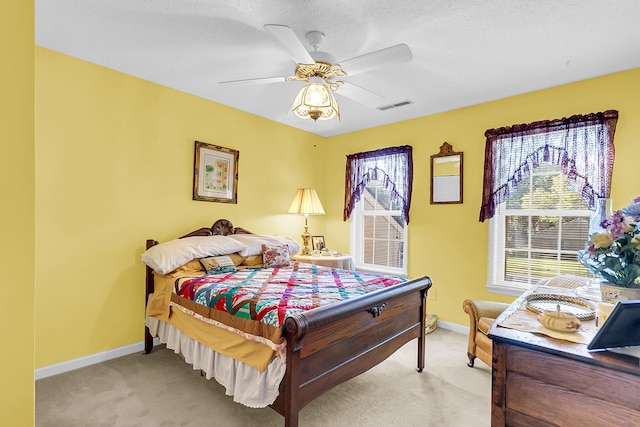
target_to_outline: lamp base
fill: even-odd
[[[308,233],[305,229],[305,232],[301,235],[303,242],[302,255],[310,255],[311,253],[310,249],[309,248],[309,242],[311,237],[310,233]]]

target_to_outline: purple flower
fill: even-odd
[[[629,230],[628,229],[624,217],[624,213],[620,210],[616,210],[611,217],[606,220],[607,230],[611,235],[614,240],[623,237],[625,232]]]
[[[616,211],[602,223],[605,232],[592,234],[585,248],[578,252],[578,261],[594,274],[599,275],[605,280],[618,286],[625,287],[640,288],[640,196],[637,196],[630,205],[621,210]]]
[[[629,205],[623,208],[622,210],[624,214],[629,216],[636,217],[634,218],[640,217],[640,196],[634,198],[632,203]]]

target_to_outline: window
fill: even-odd
[[[519,293],[542,279],[562,274],[587,275],[586,271],[577,260],[577,252],[584,247],[589,227],[591,213],[586,202],[582,201],[579,194],[566,188],[566,177],[562,175],[560,166],[544,163],[532,171],[531,175],[520,184],[517,191],[511,194],[507,201],[498,207],[498,211],[490,221],[489,244],[490,248],[489,283],[505,290],[511,288],[514,293]]]
[[[412,146],[402,146],[348,155],[346,171],[344,220],[351,218],[350,248],[356,268],[366,270],[403,275],[407,275],[407,226],[409,222],[409,213],[411,198],[413,169],[412,156]]]
[[[480,212],[480,222],[489,219],[488,287],[491,291],[517,295],[541,279],[561,274],[586,275],[586,271],[577,260],[577,251],[583,249],[588,237],[589,218],[598,198],[609,197],[614,158],[613,138],[618,114],[613,110],[604,112],[489,130],[485,133],[486,141],[482,205]]]
[[[380,181],[374,180],[368,182],[360,201],[355,206],[354,214],[351,218],[351,251],[353,255],[356,268],[360,269],[406,275],[406,252],[407,228],[400,206],[391,199],[389,192]]]

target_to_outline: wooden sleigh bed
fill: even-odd
[[[432,283],[427,276],[407,281],[350,299],[288,316],[284,322],[286,345],[286,367],[277,398],[270,406],[284,417],[286,427],[298,427],[299,412],[308,403],[333,387],[368,370],[386,359],[407,342],[417,338],[417,371],[422,372],[425,362],[426,297]],[[211,228],[202,228],[181,237],[240,234],[252,234],[246,230],[234,227],[228,220],[217,220]],[[146,301],[154,291],[154,270],[147,265],[146,274]],[[145,352],[150,353],[153,348],[153,336],[145,325]],[[154,240],[147,240],[147,250],[159,243]]]

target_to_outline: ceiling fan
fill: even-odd
[[[284,25],[268,24],[263,27],[291,56],[297,64],[294,75],[236,80],[219,82],[223,85],[240,85],[295,81],[309,82],[300,91],[293,104],[292,110],[296,116],[305,119],[329,119],[335,117],[339,120],[340,115],[337,103],[331,92],[335,92],[362,104],[373,108],[385,104],[385,98],[374,92],[343,80],[346,77],[393,65],[411,61],[412,53],[407,44],[400,44],[352,58],[338,63],[333,55],[318,50],[325,35],[319,31],[311,31],[306,34],[306,38],[313,51],[308,51],[290,27]]]

